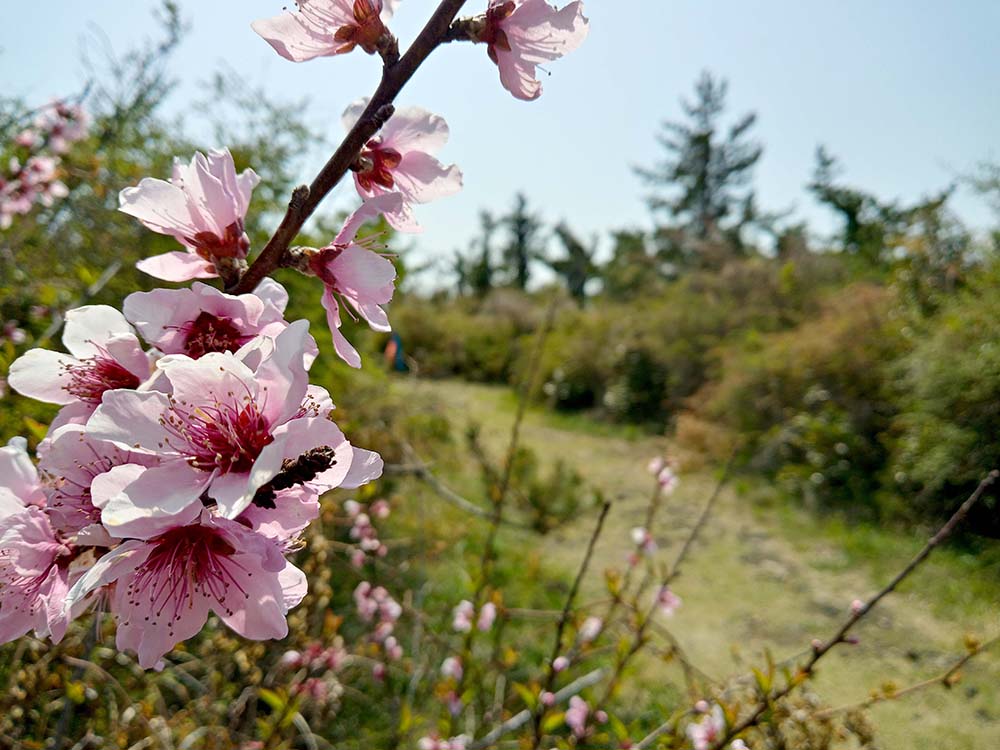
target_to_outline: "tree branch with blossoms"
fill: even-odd
[[[403,56],[387,26],[396,0],[301,0],[297,9],[251,25],[282,57],[298,62],[360,50],[382,58],[383,76],[373,95],[345,109],[346,137],[310,185],[297,188],[274,235],[248,267],[250,244],[244,225],[258,177],[251,168],[237,173],[232,155],[224,148],[176,162],[169,180],[148,177],[119,193],[120,210],[155,232],[175,238],[183,248],[139,261],[138,269],[165,282],[192,282],[188,287],[129,294],[122,309],[90,304],[68,311],[62,339],[66,352],[32,349],[11,364],[8,383],[17,392],[61,407],[32,461],[25,440],[16,439],[0,451],[0,643],[16,639],[31,630],[58,643],[73,620],[102,600],[117,622],[117,649],[135,653],[141,669],[163,669],[173,647],[199,633],[211,614],[247,640],[279,639],[288,635],[288,614],[307,595],[308,579],[291,561],[303,531],[320,516],[320,496],[335,488],[354,490],[379,478],[384,464],[379,454],[353,446],[332,420],[333,400],[326,390],[310,382],[309,370],[321,351],[304,321],[285,320],[288,292],[268,276],[282,266],[319,278],[335,352],[351,367],[361,367],[361,356],[340,332],[342,306],[378,331],[391,330],[385,309],[395,290],[396,270],[374,241],[356,239],[363,223],[383,217],[397,231],[417,231],[411,207],[458,191],[463,179],[457,166],[444,166],[433,156],[450,135],[444,119],[418,108],[395,108],[395,99],[426,58],[444,41],[465,0],[442,0]],[[502,83],[516,95],[534,81],[535,62],[559,57],[580,44],[588,31],[580,1],[559,10],[536,0],[489,1],[477,38],[500,69]],[[363,203],[326,247],[290,249],[308,218],[349,171]],[[375,642],[396,659],[403,651],[390,632],[402,609],[384,588],[356,588],[358,611],[381,618]],[[83,116],[60,105],[45,140],[56,151],[82,127]],[[353,526],[364,544],[384,548],[358,513]],[[26,182],[43,197],[59,186],[44,175]],[[3,224],[22,210],[4,203]],[[204,282],[220,278],[226,292]]]

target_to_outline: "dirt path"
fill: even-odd
[[[873,579],[872,570],[844,565],[844,551],[818,533],[814,539],[800,530],[821,523],[805,517],[793,526],[755,508],[732,489],[727,489],[675,588],[684,604],[668,624],[694,662],[714,677],[744,672],[749,664],[760,665],[765,648],[779,658],[805,649],[813,638],[829,635],[843,618],[852,599],[869,595],[885,582]],[[890,599],[857,631],[862,643],[833,653],[824,662],[814,687],[824,700],[835,705],[860,700],[889,680],[901,687],[941,673],[961,651],[965,632],[987,635],[1000,629],[997,602],[984,602],[963,612],[959,623],[935,614],[929,604],[940,592],[921,581],[919,571],[914,584]],[[616,504],[596,553],[593,571],[622,566],[631,527],[641,524],[651,486],[645,463],[667,447],[665,440],[600,434],[584,425],[533,411],[524,423],[523,440],[545,460],[563,459]],[[1000,658],[991,654],[967,667],[962,683],[950,690],[935,688],[875,708],[871,715],[878,730],[879,746],[885,750],[992,749],[1000,743]],[[415,381],[398,386],[431,409],[442,408],[460,432],[470,421],[481,425],[483,443],[497,455],[502,455],[513,418],[513,403],[508,390],[450,382]],[[699,473],[683,476],[681,486],[661,512],[657,540],[664,555],[672,555],[691,527],[715,482],[711,475]],[[544,552],[554,563],[574,570],[593,521],[589,515],[548,537]],[[600,594],[600,575],[594,575],[592,592]],[[935,585],[962,586],[946,576]]]

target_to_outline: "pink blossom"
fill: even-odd
[[[472,623],[475,613],[475,608],[472,602],[463,599],[453,610],[453,629],[457,632],[468,633],[472,628]]]
[[[340,299],[344,301],[376,331],[391,331],[388,319],[381,305],[389,303],[393,295],[396,272],[391,262],[370,248],[371,242],[355,242],[356,233],[364,223],[380,214],[398,211],[403,201],[398,192],[375,197],[363,204],[345,223],[341,231],[330,245],[319,250],[312,250],[309,259],[310,270],[324,282],[323,304],[337,354],[352,367],[360,368],[360,355],[341,333]]]
[[[117,389],[134,389],[150,376],[151,364],[132,328],[120,312],[108,306],[94,305],[74,309],[67,313],[62,341],[69,354],[40,349],[31,349],[10,366],[9,385],[23,395],[42,401],[63,405],[81,403],[82,413],[89,414],[99,405],[105,392]]]
[[[478,630],[485,633],[491,629],[495,621],[497,614],[497,610],[496,605],[492,602],[486,602],[480,611],[477,626]]]
[[[448,657],[443,661],[440,669],[442,676],[459,681],[462,679],[463,669],[461,660],[457,657]]]
[[[302,62],[319,57],[348,53],[358,46],[368,53],[374,55],[387,32],[385,24],[398,0],[390,0],[384,3],[380,0],[296,0],[297,11],[286,11],[274,17],[255,21],[251,24],[253,30],[272,46],[279,55],[293,62]]]
[[[9,515],[22,509],[27,506],[45,507],[47,499],[34,464],[28,454],[26,439],[16,436],[10,440],[6,446],[0,448],[0,520]]]
[[[73,556],[73,549],[59,540],[53,531],[45,513],[37,507],[24,507],[5,514],[6,502],[0,493],[0,644],[12,641],[33,629],[38,637],[50,636],[55,643],[64,636],[70,617],[70,610],[64,608],[69,585],[70,573],[69,569]]]
[[[554,673],[559,673],[566,670],[570,665],[569,659],[565,656],[558,656],[553,661],[551,666]]]
[[[223,517],[236,518],[251,504],[257,491],[282,471],[285,463],[317,450],[329,465],[304,482],[318,493],[349,482],[355,451],[334,423],[327,419],[320,405],[304,408],[309,387],[302,357],[309,324],[298,320],[275,338],[271,351],[252,369],[231,353],[208,353],[196,361],[184,356],[166,357],[157,364],[170,392],[120,390],[108,394],[87,424],[87,434],[160,459],[158,467],[121,466],[102,478],[100,498],[96,481],[93,490],[95,504],[102,508],[102,522],[114,536],[129,537],[129,525],[200,508],[204,495],[216,502]],[[359,472],[358,480],[367,481],[381,471],[381,461],[370,462],[370,473]],[[367,463],[371,456],[364,451],[361,463]]]
[[[679,484],[679,479],[670,466],[665,466],[657,475],[657,480],[664,494],[670,494],[674,492]]]
[[[149,275],[168,281],[177,282],[218,276],[214,263],[218,258],[241,259],[246,257],[250,245],[244,229],[244,221],[254,187],[258,184],[259,178],[250,168],[237,175],[232,157],[228,150],[213,150],[206,156],[198,151],[187,166],[176,160],[170,181],[144,177],[137,186],[124,189],[119,196],[120,210],[138,219],[150,230],[173,237],[188,248],[187,252],[171,252],[140,261],[136,266]]]
[[[589,29],[588,20],[583,15],[583,3],[579,0],[570,3],[561,9],[557,9],[544,0],[490,0],[483,31],[479,34],[479,41],[486,43],[491,60],[498,65],[502,85],[518,99],[533,100],[540,96],[542,87],[536,76],[536,67],[545,62],[555,60],[577,48],[585,39]]]
[[[658,475],[667,465],[666,461],[663,457],[657,456],[650,460],[647,466],[647,470],[654,476]]]
[[[578,632],[578,636],[581,643],[589,643],[595,640],[603,629],[603,622],[601,618],[595,616],[591,616],[586,619],[580,627]]]
[[[46,509],[53,527],[62,534],[73,535],[89,527],[91,533],[101,534],[101,511],[93,503],[91,488],[94,479],[115,467],[127,464],[153,466],[159,463],[155,457],[136,453],[88,435],[82,425],[70,424],[49,433],[44,453],[40,457],[39,468],[45,480],[48,498]]]
[[[359,162],[364,166],[354,172],[355,185],[362,199],[368,200],[375,196],[396,192],[401,193],[402,203],[396,211],[386,212],[385,218],[394,229],[406,232],[423,231],[411,212],[411,204],[429,202],[458,192],[462,187],[462,174],[456,165],[445,167],[433,155],[443,147],[448,138],[449,130],[443,118],[416,107],[398,109],[377,135],[369,141],[361,152]],[[346,129],[352,128],[369,104],[366,98],[354,103],[345,111],[343,119]]]
[[[299,485],[276,493],[269,503],[263,503],[259,500],[251,504],[239,515],[238,520],[249,525],[253,530],[282,544],[294,547],[300,534],[320,513],[319,492],[307,485]]]
[[[850,608],[851,613],[856,615],[862,613],[864,610],[865,604],[862,600],[858,599],[854,599],[851,603]]]
[[[589,706],[583,699],[578,696],[573,696],[570,699],[568,708],[565,713],[564,720],[566,724],[577,738],[581,738],[585,736],[586,732],[587,720],[589,713]]]
[[[658,547],[652,534],[645,527],[635,527],[631,529],[630,535],[633,542],[641,551],[648,555],[653,555],[657,551]]]
[[[468,736],[464,735],[460,735],[449,739],[442,739],[435,735],[422,737],[418,742],[418,746],[419,750],[466,750],[469,740]]]
[[[695,750],[709,750],[723,735],[726,726],[723,712],[720,706],[716,704],[711,710],[710,714],[704,715],[699,721],[688,724],[686,732],[688,738]]]
[[[137,292],[126,297],[123,308],[126,319],[132,323],[147,342],[165,354],[184,354],[195,359],[212,352],[235,352],[258,336],[273,338],[289,326],[283,315],[284,306],[279,307],[256,294],[230,295],[196,281],[190,288],[174,289],[158,289],[148,292]],[[261,283],[279,300],[287,300],[287,293],[275,282],[269,279]],[[317,352],[314,341],[307,339],[307,350],[314,357]]]
[[[172,527],[159,521],[132,524],[132,538],[105,555],[74,585],[67,598],[67,607],[94,590],[115,583],[110,605],[118,624],[116,641],[118,649],[136,652],[140,666],[151,669],[178,643],[199,633],[211,611],[241,636],[254,640],[281,639],[287,634],[286,612],[301,601],[306,591],[305,575],[284,559],[275,543],[236,522],[219,517],[206,510],[174,515]]]
[[[657,594],[656,602],[662,614],[666,616],[672,616],[681,605],[683,601],[667,586],[662,586],[659,590]]]
[[[550,691],[543,691],[539,697],[540,701],[544,706],[548,707],[552,707],[556,701],[555,694]]]

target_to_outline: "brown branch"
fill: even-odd
[[[879,703],[896,700],[929,687],[940,685],[947,688],[951,688],[956,680],[955,676],[967,663],[977,656],[1000,642],[1000,636],[997,636],[984,643],[971,646],[965,654],[954,662],[945,672],[932,678],[924,680],[901,689],[895,690],[872,696],[865,700],[860,702],[827,709],[814,714],[814,718],[825,719],[843,713],[856,710],[863,710]]]
[[[555,682],[557,671],[554,665],[562,649],[563,635],[583,579],[589,567],[596,544],[601,534],[606,518],[611,507],[611,503],[605,502],[602,508],[595,528],[591,536],[582,562],[567,598],[557,625],[553,649],[549,660],[546,679],[542,692],[551,692]],[[540,700],[534,716],[534,737],[532,750],[537,750],[542,740],[542,722],[545,712],[545,704]]]
[[[811,656],[789,683],[772,695],[766,696],[762,702],[749,716],[733,725],[717,743],[712,746],[712,750],[720,750],[730,740],[749,728],[756,725],[772,704],[788,695],[811,674],[816,664],[837,645],[847,641],[847,635],[857,622],[864,618],[882,599],[891,593],[918,567],[924,562],[934,549],[953,533],[957,526],[1000,476],[1000,471],[992,470],[980,483],[976,489],[905,567],[885,586],[852,613],[830,639],[814,646]]]
[[[308,187],[301,186],[295,190],[281,224],[239,282],[226,291],[238,294],[252,292],[262,280],[282,265],[282,261],[293,240],[322,201],[346,174],[362,149],[392,114],[394,100],[422,63],[441,43],[448,33],[453,21],[466,0],[442,0],[437,9],[402,58],[393,65],[387,56],[381,80],[367,107],[334,153]]]

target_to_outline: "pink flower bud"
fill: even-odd
[[[570,663],[568,658],[564,656],[558,656],[552,663],[552,668],[555,673],[558,673],[563,671],[569,667]]]

